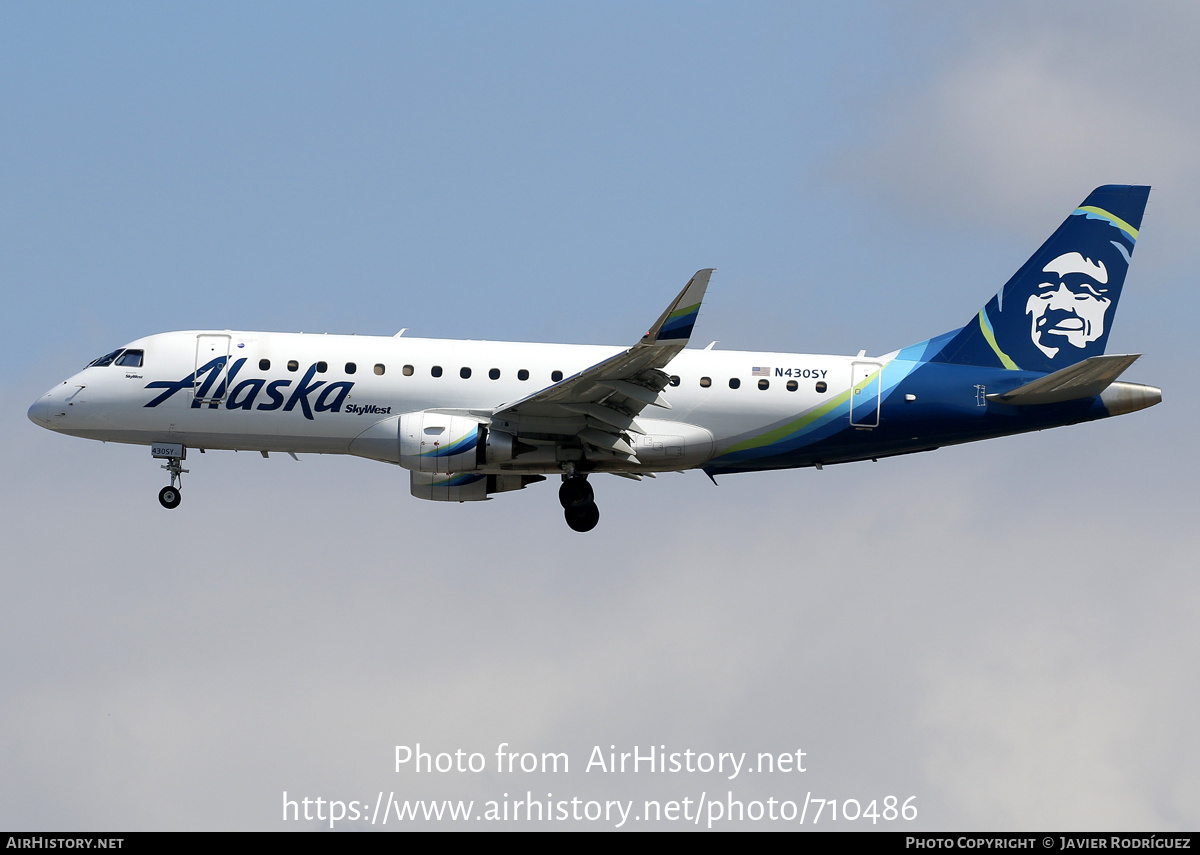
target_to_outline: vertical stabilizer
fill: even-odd
[[[928,361],[1001,367],[1050,373],[1104,352],[1150,190],[1149,186],[1107,185],[1095,189],[1039,249],[969,323],[957,333]]]

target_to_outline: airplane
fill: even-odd
[[[699,270],[643,337],[630,347],[449,340],[389,337],[212,330],[169,332],[141,338],[100,357],[38,399],[27,411],[33,423],[60,433],[104,441],[147,445],[171,478],[158,500],[168,510],[179,506],[188,449],[352,455],[407,468],[412,496],[433,501],[480,501],[556,476],[567,525],[580,533],[595,528],[600,517],[589,476],[604,473],[640,480],[660,473],[701,469],[713,480],[726,473],[814,467],[888,457],[1125,414],[1160,403],[1161,389],[1117,380],[1139,355],[1106,355],[1104,351],[1150,190],[1147,186],[1109,185],[1096,188],[988,303],[962,328],[880,356],[814,355],[687,348],[713,269]]]

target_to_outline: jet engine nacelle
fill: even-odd
[[[469,417],[424,411],[400,415],[399,427],[400,465],[414,472],[450,474],[470,472],[511,460],[521,445],[508,433],[491,429],[484,423]],[[452,499],[456,501],[465,501],[474,499]]]

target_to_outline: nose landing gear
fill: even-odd
[[[580,532],[591,531],[599,522],[599,510],[594,501],[594,493],[585,474],[565,474],[559,492],[559,499],[564,511],[566,522],[571,529]]]
[[[168,461],[160,467],[170,473],[170,485],[162,489],[158,495],[159,502],[165,509],[174,509],[181,503],[181,475],[190,471],[182,468],[182,462],[186,457],[186,448],[181,444],[156,444],[151,446],[152,457]]]

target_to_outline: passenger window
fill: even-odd
[[[377,375],[384,375],[386,370],[384,364],[375,364],[374,369],[374,373]]]
[[[552,382],[557,383],[563,379],[563,372],[558,370],[554,370],[551,375]]]
[[[351,375],[356,373],[356,364],[352,362],[345,363],[345,373]]]
[[[758,380],[758,388],[761,390],[768,390],[770,383],[766,378]]]
[[[518,380],[523,381],[527,381],[529,377],[529,371],[525,369],[520,369],[517,374]]]
[[[797,391],[798,387],[798,382],[795,380],[789,380],[786,385],[787,391],[792,392]]]
[[[431,375],[436,378],[442,376],[443,370],[441,366],[435,365],[431,367]]]
[[[270,366],[271,364],[269,359],[259,359],[259,371],[266,371],[270,370]]]
[[[460,370],[460,377],[463,379],[469,379],[472,374],[472,369],[468,367],[462,367]]]
[[[125,350],[116,361],[116,364],[123,367],[141,367],[143,358],[143,350]]]
[[[676,375],[670,375],[669,385],[673,387],[678,387],[681,381],[680,377]]]
[[[827,385],[825,381],[818,381],[815,386],[816,391],[819,393],[825,393],[827,390]]]
[[[704,388],[710,387],[712,382],[710,377],[705,376],[700,378],[700,386]]]
[[[402,367],[402,372],[404,376],[412,376],[414,372],[414,368],[411,364],[407,364]]]
[[[736,389],[740,387],[740,378],[731,378],[729,381],[729,388]]]
[[[327,362],[322,361],[318,361],[316,364],[316,371],[319,373],[326,373],[328,368]]]
[[[489,369],[489,378],[492,380],[496,380],[500,379],[501,374],[500,370],[496,368]]]
[[[287,371],[294,372],[298,370],[298,361],[294,360],[289,360],[287,364]]]

